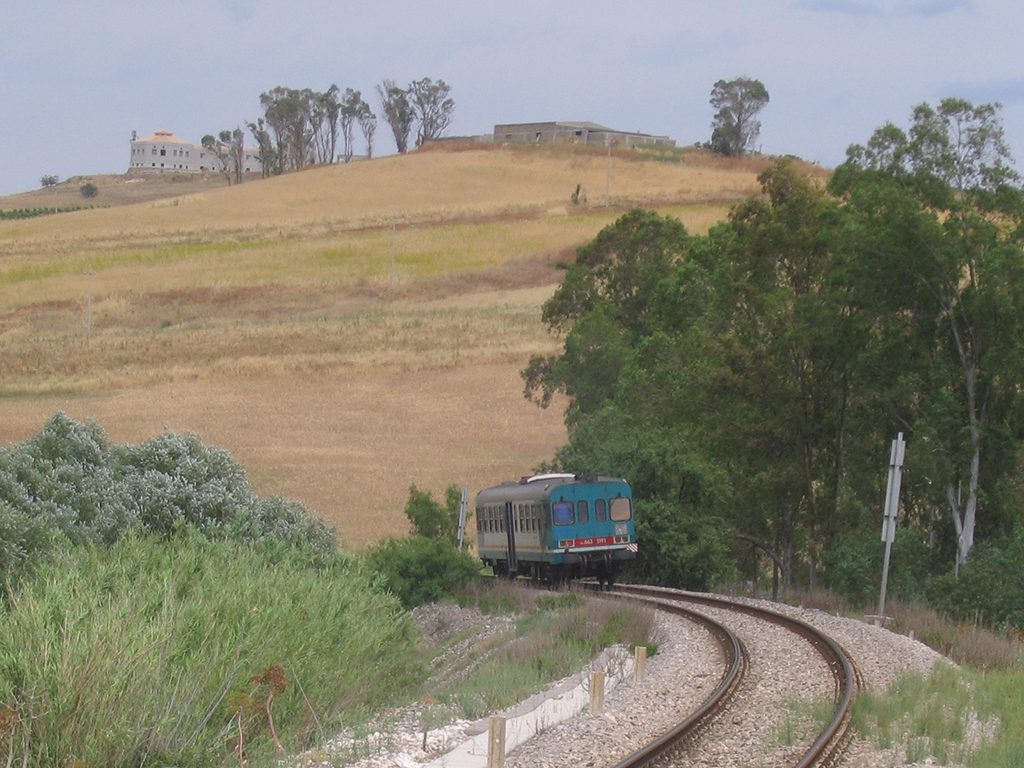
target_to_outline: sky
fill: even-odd
[[[132,130],[142,137],[162,128],[195,143],[205,134],[244,125],[261,115],[259,94],[276,86],[325,90],[332,84],[357,89],[379,113],[375,85],[388,78],[403,84],[426,77],[447,82],[456,105],[448,135],[490,134],[496,122],[593,121],[615,129],[669,135],[681,146],[709,140],[713,113],[708,100],[715,81],[745,76],[762,80],[771,97],[761,116],[760,150],[772,154],[793,154],[832,168],[843,160],[849,144],[862,143],[886,121],[907,128],[913,106],[954,96],[978,103],[1000,102],[1003,127],[1019,172],[1024,170],[1024,3],[1006,0],[593,0],[589,2],[446,0],[439,2],[323,0],[0,0],[0,195],[38,188],[42,175],[72,176],[126,171]],[[375,141],[375,154],[395,152],[389,130],[382,120]]]

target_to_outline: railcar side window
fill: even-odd
[[[557,502],[552,505],[552,517],[554,525],[570,525],[574,522],[573,507],[572,503],[567,501]]]
[[[589,517],[588,502],[585,500],[581,500],[577,502],[577,518],[580,523],[585,523],[589,522]]]
[[[597,522],[605,522],[607,519],[607,504],[605,499],[602,498],[595,500],[595,518]]]
[[[611,520],[616,521],[625,521],[631,519],[631,508],[630,499],[623,497],[618,497],[611,500]]]

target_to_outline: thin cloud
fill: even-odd
[[[885,11],[876,3],[864,2],[860,0],[797,0],[793,5],[797,8],[816,12],[833,13],[855,16],[881,17],[886,15]]]
[[[796,0],[793,4],[796,8],[813,12],[830,13],[861,17],[887,18],[900,17],[908,18],[925,17],[935,17],[961,10],[972,10],[971,0],[917,0],[913,2],[870,2],[866,0]]]

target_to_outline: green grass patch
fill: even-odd
[[[941,765],[953,763],[982,767],[1021,764],[1000,762],[992,756],[999,754],[1019,754],[1024,744],[1021,728],[1024,724],[1024,696],[1020,671],[1012,673],[1004,672],[981,676],[943,664],[936,667],[931,675],[909,674],[902,676],[884,693],[861,693],[853,704],[853,722],[856,729],[882,749],[897,749],[908,762],[915,763],[931,759]]]
[[[1024,765],[1024,662],[1020,662],[1012,669],[985,673],[976,678],[976,700],[979,717],[986,721],[999,723],[994,738],[978,746],[966,764],[971,768],[1011,768]]]

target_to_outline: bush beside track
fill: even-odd
[[[0,451],[0,688],[0,757],[25,766],[72,765],[216,765],[300,750],[330,734],[343,716],[376,708],[422,678],[413,626],[398,601],[358,560],[335,552],[333,533],[294,502],[256,497],[241,468],[226,452],[205,446],[196,435],[161,435],[138,446],[112,446],[97,424],[81,424],[58,412],[32,439]]]

